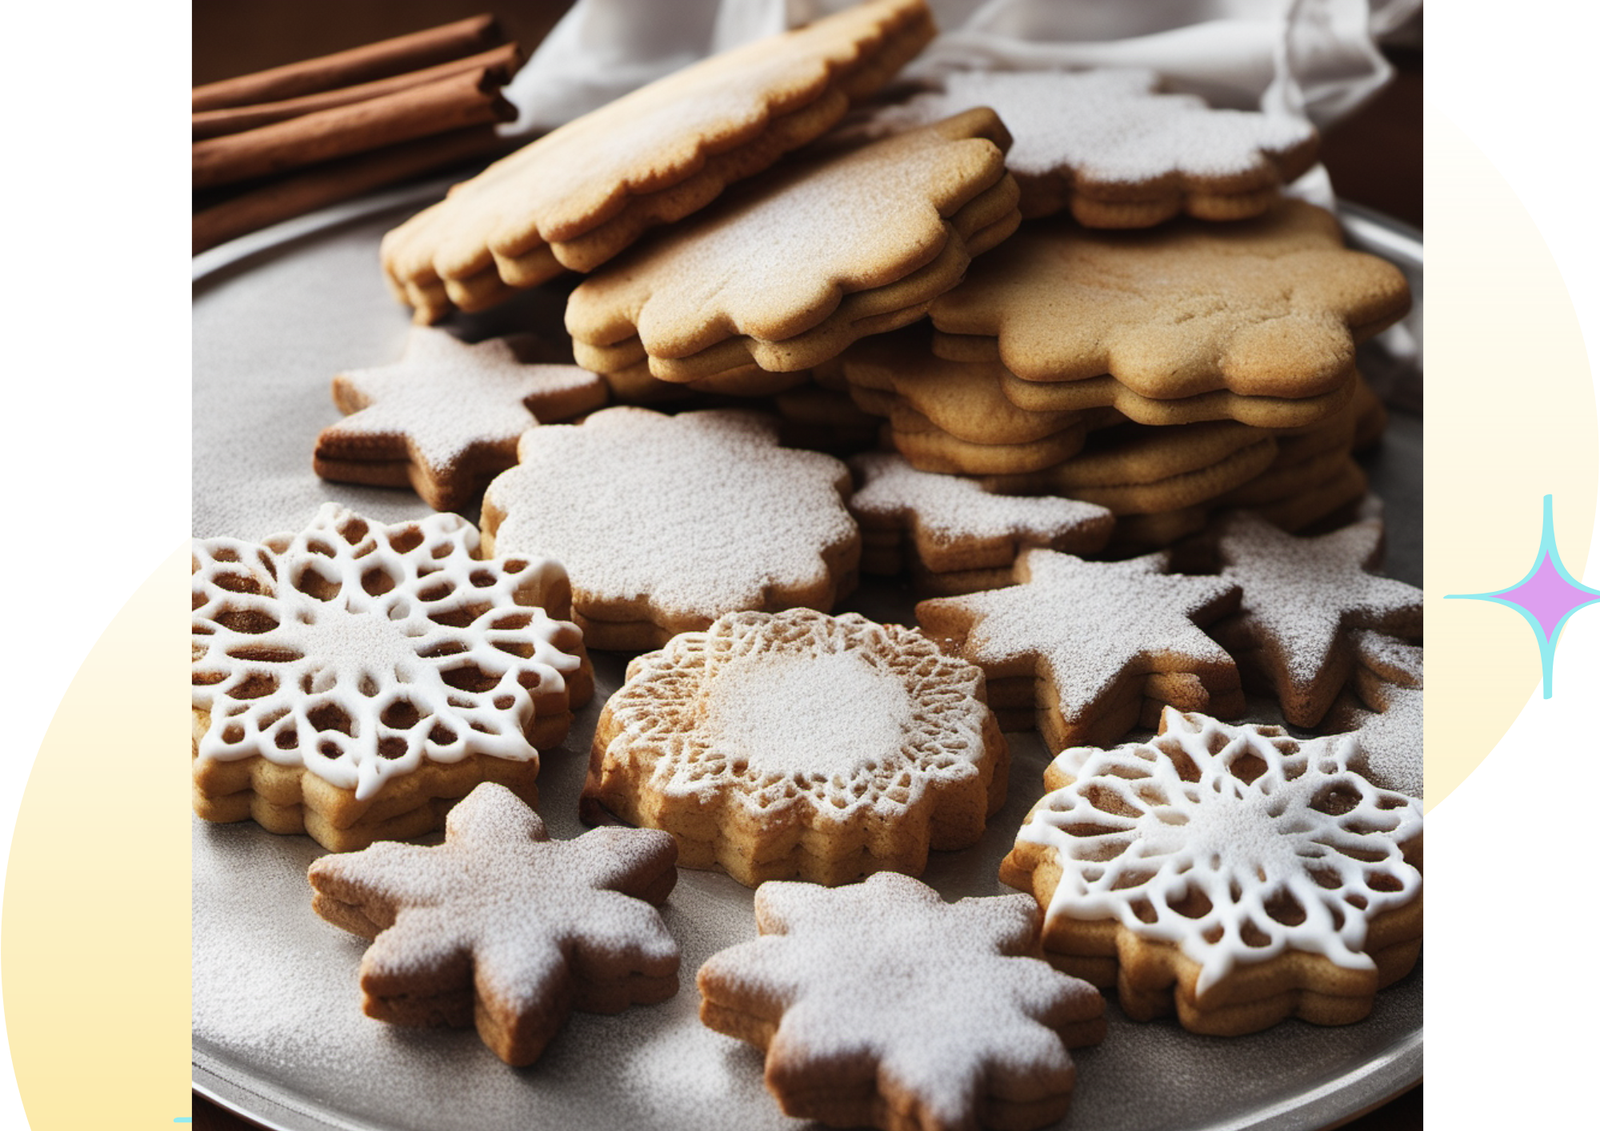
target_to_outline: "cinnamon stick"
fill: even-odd
[[[516,43],[508,43],[484,52],[423,69],[365,83],[273,102],[196,112],[192,116],[192,138],[198,140],[239,132],[318,111],[367,100],[482,67],[499,67],[510,77],[523,60]]]
[[[373,99],[317,112],[237,133],[200,141],[192,145],[192,186],[198,189],[250,179],[450,130],[514,117],[515,111],[499,94],[506,77],[500,68],[481,68]]]
[[[192,221],[192,254],[197,254],[228,240],[285,220],[401,181],[476,158],[505,151],[521,143],[500,138],[492,126],[476,126],[411,141],[321,164],[243,193],[194,214]]]
[[[487,14],[332,54],[196,87],[192,91],[192,111],[198,111],[282,100],[366,82],[427,67],[483,51],[505,40],[493,16]]]

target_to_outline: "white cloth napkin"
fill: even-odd
[[[1419,0],[929,0],[942,33],[905,72],[906,77],[928,77],[952,68],[1054,69],[1099,66],[1137,66],[1156,70],[1169,89],[1198,94],[1215,106],[1293,113],[1324,127],[1356,107],[1387,81],[1391,70],[1376,47],[1375,35],[1399,26],[1422,6]],[[854,0],[578,0],[504,91],[520,114],[507,131],[517,135],[547,130],[700,58],[848,7]]]

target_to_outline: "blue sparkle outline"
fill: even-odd
[[[1555,539],[1553,524],[1553,494],[1543,496],[1543,511],[1541,541],[1533,566],[1520,581],[1499,591],[1475,594],[1447,594],[1444,599],[1467,599],[1488,601],[1514,609],[1533,627],[1540,648],[1544,699],[1552,698],[1553,691],[1553,669],[1555,648],[1564,627],[1574,613],[1600,601],[1600,590],[1593,589],[1572,577],[1561,559]],[[1533,579],[1548,558],[1560,578],[1573,589],[1590,594],[1589,599],[1572,606],[1558,622],[1553,632],[1548,635],[1532,610],[1503,595],[1516,591]]]

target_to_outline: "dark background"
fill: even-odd
[[[527,0],[499,7],[480,0],[195,0],[192,7],[193,39],[192,82],[198,85],[324,54],[489,11],[495,12],[508,36],[530,53],[570,5],[569,0]],[[1385,50],[1397,73],[1394,81],[1354,115],[1336,124],[1324,136],[1322,156],[1339,196],[1422,228],[1422,94],[1423,54],[1419,45]],[[1419,1086],[1382,1108],[1345,1125],[1349,1131],[1418,1131],[1422,1126],[1423,1089]],[[196,1096],[193,1113],[195,1131],[243,1131],[252,1126]],[[1411,38],[1420,43],[1420,26]]]

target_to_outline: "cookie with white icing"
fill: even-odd
[[[874,451],[848,460],[859,484],[849,506],[862,528],[864,547],[863,568],[893,575],[912,563],[915,583],[946,594],[996,586],[967,584],[993,576],[999,586],[1011,583],[1010,570],[1020,550],[1035,546],[1084,555],[1102,549],[1111,532],[1114,516],[1102,506],[1056,497],[1009,497],[992,495],[971,479],[919,471],[898,455]],[[867,546],[874,551],[868,566]]]
[[[661,1002],[677,993],[680,955],[655,906],[665,901],[677,881],[672,838],[649,830],[595,829],[571,841],[551,841],[540,818],[509,789],[487,782],[475,788],[446,818],[444,843],[430,848],[384,841],[359,852],[322,856],[308,869],[314,909],[323,919],[373,942],[361,958],[360,981],[366,1015],[401,1026],[476,1026],[480,1038],[502,1060],[517,1067],[535,1062],[572,1010],[615,1014],[631,1005]]]
[[[935,890],[904,876],[881,873],[858,885],[832,889],[782,881],[762,885],[754,901],[759,938],[716,953],[700,968],[701,1020],[712,1029],[754,1044],[765,1052],[765,1083],[786,1114],[839,1127],[873,1126],[889,1131],[935,1131],[982,1126],[1027,1130],[1058,1121],[1067,1111],[1076,1075],[1068,1050],[1098,1043],[1105,1033],[1104,1001],[1091,985],[1057,972],[1037,958],[1038,912],[1026,896],[970,897],[946,904]]]
[[[1105,749],[1074,747],[1061,752],[1045,775],[1049,792],[1031,812],[1001,870],[1002,881],[1033,892],[1045,912],[1044,947],[1054,964],[1103,987],[1116,986],[1123,1011],[1136,1021],[1175,1012],[1182,1026],[1196,1032],[1226,1036],[1254,1032],[1293,1015],[1318,1024],[1346,1024],[1368,1016],[1377,990],[1408,974],[1421,951],[1421,803],[1377,786],[1351,768],[1354,742],[1327,738],[1298,742],[1277,726],[1229,726],[1203,715],[1166,711],[1156,739]]]
[[[1228,579],[1167,573],[1167,555],[1155,554],[1120,562],[1092,562],[1046,549],[1027,549],[1017,556],[1012,587],[918,603],[917,621],[956,654],[982,667],[993,688],[996,704],[1016,708],[1031,700],[1038,728],[1052,752],[1080,744],[1114,742],[1139,723],[1147,698],[1225,714],[1243,713],[1244,700],[1234,659],[1201,629],[1237,607],[1240,587]]]
[[[1196,96],[1160,92],[1158,75],[1146,70],[1105,69],[1080,72],[955,72],[944,76],[938,89],[876,112],[868,129],[900,129],[980,105],[995,109],[1016,139],[1007,161],[1022,190],[1021,209],[1026,219],[1070,209],[1076,221],[1089,227],[1138,228],[1151,226],[1181,213],[1203,220],[1232,221],[1259,215],[1279,201],[1281,188],[1313,166],[1318,148],[1318,133],[1308,122],[1282,114],[1210,108]]]
[[[669,416],[633,406],[600,410],[580,425],[550,425],[528,431],[519,443],[519,465],[492,481],[483,501],[483,531],[495,552],[548,556],[563,562],[572,580],[574,616],[590,646],[634,650],[659,646],[680,631],[703,629],[727,611],[804,606],[826,610],[854,587],[860,550],[858,530],[845,505],[851,489],[849,469],[827,455],[779,447],[775,419],[735,409],[698,411]]]
[[[1414,586],[1370,572],[1382,552],[1383,525],[1379,520],[1362,521],[1318,537],[1297,537],[1246,511],[1225,516],[1214,532],[1221,576],[1239,585],[1243,593],[1238,613],[1212,630],[1239,659],[1245,673],[1264,690],[1277,696],[1285,719],[1294,726],[1317,727],[1355,667],[1355,631],[1367,628],[1410,640],[1422,639],[1422,592]]]
[[[192,680],[194,808],[210,821],[253,820],[274,833],[305,833],[336,852],[359,848],[375,839],[417,836],[439,827],[451,805],[481,781],[503,782],[531,803],[536,797],[540,752],[564,741],[573,713],[593,696],[592,672],[579,629],[568,621],[571,587],[559,562],[529,557],[480,558],[478,532],[455,514],[437,514],[418,521],[381,526],[330,502],[304,531],[255,543],[227,538],[194,541],[192,551]]]
[[[755,41],[683,68],[554,130],[453,188],[448,197],[385,235],[381,252],[384,270],[397,297],[415,307],[417,321],[432,322],[455,309],[479,310],[570,269],[588,272],[618,253],[653,226],[677,221],[712,202],[728,184],[761,172],[788,152],[822,135],[846,112],[851,101],[872,93],[921,49],[936,31],[924,0],[871,0],[793,31]]]
[[[1145,398],[1169,401],[1224,390],[1243,396],[1300,399],[1329,395],[1352,381],[1355,346],[1403,317],[1411,302],[1405,277],[1392,263],[1344,248],[1337,218],[1305,202],[1288,200],[1261,217],[1224,226],[1182,221],[1147,231],[1111,234],[1055,220],[1031,225],[974,264],[963,283],[933,300],[929,313],[938,332],[990,341],[1007,370],[1021,379],[1043,383],[1076,382],[1109,376]]]
[[[343,372],[333,379],[333,399],[346,418],[318,434],[312,468],[324,479],[381,486],[410,486],[436,511],[460,510],[472,503],[494,476],[515,464],[517,437],[539,423],[565,420],[605,404],[608,388],[598,375],[573,365],[523,364],[504,338],[468,345],[443,330],[413,326],[400,361],[384,367]]]
[[[704,632],[686,632],[629,664],[627,682],[606,704],[596,729],[583,797],[585,818],[600,819],[602,809],[632,824],[664,829],[677,838],[683,867],[721,869],[745,885],[796,877],[826,884],[845,883],[879,870],[921,873],[930,849],[970,848],[1005,798],[1008,755],[1006,743],[984,699],[984,673],[973,665],[941,653],[937,645],[913,629],[873,623],[854,613],[833,617],[804,608],[775,613],[741,612],[721,617]]]
[[[1020,221],[1014,183],[1004,169],[1004,149],[1010,139],[991,111],[979,110],[850,150],[821,152],[739,187],[715,206],[642,244],[590,276],[569,297],[565,319],[580,363],[604,369],[614,361],[644,356],[655,377],[690,382],[751,364],[780,373],[809,368],[835,357],[859,337],[898,328],[923,316],[932,300],[958,283],[974,255],[1010,235]]]

